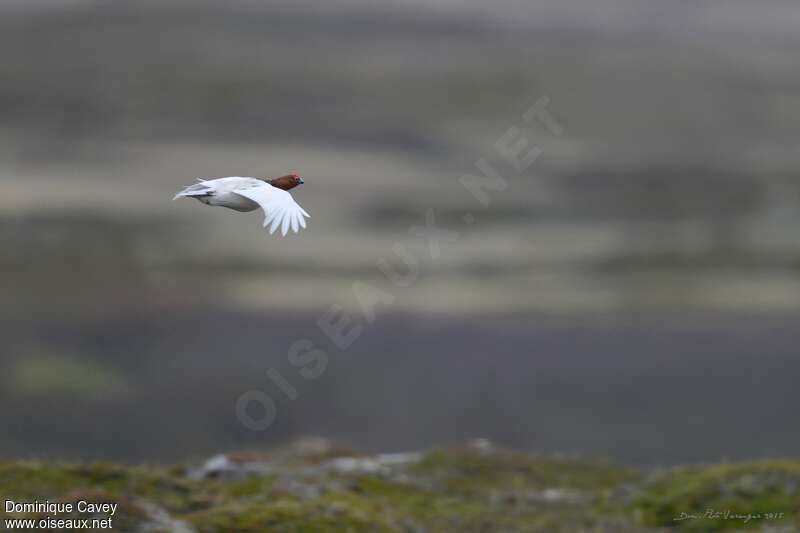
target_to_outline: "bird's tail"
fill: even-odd
[[[213,188],[207,185],[201,180],[201,182],[190,186],[177,193],[174,197],[173,200],[183,197],[192,197],[205,196],[209,195],[213,193]]]

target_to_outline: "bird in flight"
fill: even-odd
[[[269,224],[271,235],[280,227],[281,234],[285,236],[290,228],[296,233],[301,227],[306,228],[305,217],[311,217],[300,205],[296,203],[288,191],[305,182],[296,172],[278,178],[228,177],[208,179],[198,178],[198,182],[177,193],[173,200],[184,197],[193,198],[207,205],[224,207],[242,212],[248,212],[261,208],[266,216],[262,225],[266,228]]]

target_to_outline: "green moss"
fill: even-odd
[[[479,507],[469,502],[446,493],[430,490],[406,483],[394,483],[375,477],[361,476],[351,482],[348,493],[337,493],[326,495],[328,499],[336,499],[341,498],[345,495],[353,501],[360,500],[363,505],[376,505],[380,508],[389,510],[405,517],[424,520],[437,517],[468,514]]]
[[[267,474],[262,476],[257,476],[242,480],[226,482],[222,481],[213,482],[216,486],[220,494],[226,499],[233,499],[252,498],[271,494],[275,484],[275,477]]]
[[[55,496],[75,487],[79,480],[64,469],[63,465],[55,464],[45,464],[34,461],[26,461],[13,463],[0,463],[0,491],[9,499],[27,500],[45,496]]]
[[[115,530],[135,530],[151,519],[147,516],[152,503],[164,509],[175,519],[189,521],[199,532],[366,532],[425,531],[447,533],[507,532],[637,531],[644,527],[707,531],[793,524],[800,526],[800,462],[778,461],[672,469],[649,475],[603,463],[571,458],[534,456],[499,450],[487,453],[468,448],[432,450],[417,463],[374,474],[336,472],[320,464],[318,455],[291,455],[286,449],[271,453],[271,473],[238,480],[189,480],[181,467],[128,467],[106,463],[80,464],[30,461],[0,462],[0,492],[6,498],[21,501],[76,501],[80,499],[115,502],[121,505],[114,519]],[[708,508],[742,514],[786,513],[783,520],[754,519],[749,522],[704,518],[675,521],[682,513],[702,515]],[[547,489],[560,489],[555,497],[547,497]]]
[[[179,512],[208,507],[212,503],[205,486],[170,474],[163,469],[152,467],[128,467],[104,463],[85,464],[47,463],[36,461],[23,461],[14,463],[0,463],[0,493],[10,499],[21,501],[40,499],[61,500],[65,494],[78,490],[96,490],[105,492],[117,500],[127,498],[138,497],[154,502],[170,511]]]
[[[677,527],[689,531],[718,531],[742,528],[761,528],[766,525],[793,519],[800,525],[800,463],[788,461],[764,461],[754,463],[673,469],[655,476],[644,488],[643,493],[634,500],[634,509],[640,513],[644,525]],[[725,511],[738,515],[761,515],[748,522],[737,518],[724,518]],[[767,516],[771,513],[783,513],[782,518]],[[710,514],[718,510],[723,516]]]
[[[412,468],[412,472],[432,478],[451,490],[468,493],[494,489],[511,490],[539,490],[547,488],[565,488],[595,490],[612,487],[636,478],[638,474],[635,470],[617,467],[601,462],[570,458],[539,457],[505,450],[498,450],[490,453],[464,448],[465,449],[435,450],[426,454],[422,461]]]
[[[382,517],[373,515],[362,508],[341,502],[303,502],[286,499],[281,499],[265,505],[229,505],[219,508],[189,515],[185,517],[199,532],[215,532],[234,531],[242,533],[273,531],[279,531],[283,533],[367,533],[391,533],[399,530],[389,525]]]
[[[364,507],[379,515],[392,517],[394,522],[415,525],[430,531],[455,532],[512,531],[516,532],[537,531],[574,531],[599,526],[604,519],[593,504],[595,492],[589,493],[592,502],[545,503],[535,497],[537,484],[516,483],[516,487],[502,485],[504,468],[498,468],[498,472],[490,472],[492,456],[477,458],[473,451],[460,451],[463,455],[457,459],[450,457],[448,452],[441,450],[430,454],[412,470],[402,483],[373,476],[359,476],[349,479],[348,492],[340,491],[324,495],[323,499],[336,501],[344,499],[351,505]],[[504,456],[505,467],[518,466],[519,457]],[[453,479],[447,476],[457,476],[459,483],[457,490],[453,490]],[[602,482],[597,490],[606,491]],[[526,473],[514,471],[514,476]],[[470,475],[477,478],[469,480]]]

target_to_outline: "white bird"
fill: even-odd
[[[289,190],[305,182],[296,172],[279,178],[228,177],[208,179],[198,178],[198,182],[177,193],[173,200],[184,197],[194,198],[207,205],[224,207],[242,212],[248,212],[260,208],[264,211],[265,216],[263,227],[270,225],[271,235],[280,227],[282,235],[286,235],[290,227],[295,234],[301,228],[306,228],[305,217],[311,217],[292,197]]]

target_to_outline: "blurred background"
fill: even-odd
[[[797,53],[800,6],[790,0],[679,2],[648,0],[518,0],[152,1],[3,0],[0,7],[0,399],[0,455],[160,462],[192,458],[227,449],[274,445],[304,434],[322,435],[368,450],[414,449],[483,437],[512,448],[605,456],[634,465],[796,455],[798,446],[800,275],[800,75]],[[293,194],[312,216],[307,231],[283,240],[261,230],[261,213],[242,214],[170,198],[198,176],[273,176],[299,171],[307,182]],[[396,297],[344,352],[321,333],[316,321],[333,304],[359,315],[352,283],[368,283]],[[517,174],[498,157],[493,143],[511,126],[519,126],[543,151],[531,169]],[[485,209],[458,183],[480,156],[489,159],[509,182]],[[247,390],[262,390],[277,403],[277,416],[268,431],[250,431],[236,418],[235,401]],[[419,279],[409,288],[394,288],[375,265],[400,242],[420,260]],[[310,339],[330,356],[327,370],[316,380],[307,380],[287,361],[288,346],[301,337]],[[408,234],[433,207],[438,224],[461,234],[431,261],[426,241]],[[521,120],[522,113],[543,95],[566,133],[561,137]],[[299,394],[292,401],[266,373],[276,369]]]

